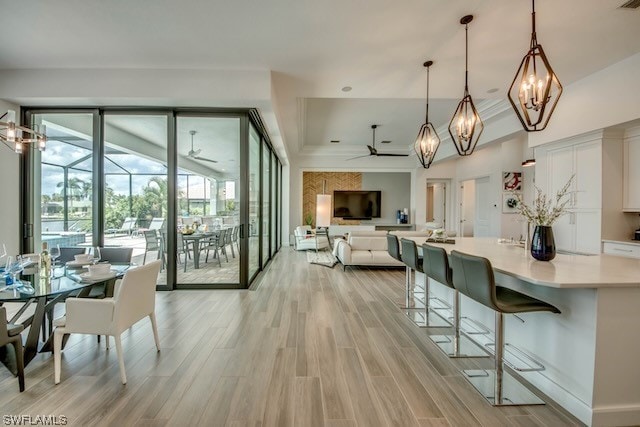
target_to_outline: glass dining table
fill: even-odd
[[[54,268],[50,277],[44,277],[37,274],[23,276],[22,280],[30,282],[31,286],[6,286],[0,283],[0,306],[6,303],[14,303],[23,304],[8,322],[22,324],[25,329],[29,327],[24,348],[24,363],[25,367],[33,359],[38,352],[52,352],[52,325],[49,325],[49,332],[45,332],[45,320],[47,312],[51,312],[56,304],[62,302],[68,297],[88,297],[93,287],[105,286],[105,296],[112,296],[116,279],[120,278],[131,266],[127,264],[120,265],[113,264],[109,275],[90,277],[83,273],[87,270],[62,266]],[[16,370],[14,351],[0,348],[0,360],[9,370],[15,374]],[[35,309],[33,314],[20,321],[21,316],[35,303]],[[41,342],[40,337],[41,330],[43,337]]]

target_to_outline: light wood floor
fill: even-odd
[[[0,368],[0,414],[65,415],[73,425],[129,425],[284,426],[288,425],[369,426],[387,425],[404,426],[549,426],[578,425],[577,421],[552,405],[514,408],[491,408],[458,373],[460,367],[476,367],[478,360],[449,360],[428,340],[426,330],[415,327],[398,309],[403,294],[403,270],[327,268],[307,263],[305,254],[283,248],[256,291],[180,291],[157,293],[157,312],[163,351],[155,352],[149,323],[144,320],[123,335],[128,385],[120,384],[115,349],[108,351],[91,336],[72,336],[63,355],[62,383],[54,387],[52,357],[41,353],[27,368],[25,393],[18,393],[17,380]]]

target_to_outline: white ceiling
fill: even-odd
[[[76,0],[48,1],[4,1],[0,22],[3,43],[0,47],[0,69],[49,68],[80,68],[259,69],[272,71],[277,129],[270,130],[284,139],[290,154],[336,139],[344,140],[346,145],[370,142],[369,125],[375,122],[382,125],[378,137],[406,144],[412,140],[422,120],[425,79],[422,63],[429,58],[435,61],[431,73],[434,125],[443,125],[452,111],[451,105],[461,97],[464,74],[464,30],[458,19],[468,13],[476,15],[470,26],[470,87],[473,98],[503,98],[522,56],[528,47],[530,34],[530,0],[410,0],[399,2],[376,0],[346,2],[337,0],[309,1],[276,0],[259,2],[194,0],[184,1],[150,0],[122,1]],[[640,51],[640,10],[617,10],[623,0],[537,0],[538,36],[564,86]],[[354,87],[350,93],[340,91],[346,85]],[[488,95],[493,87],[499,91]]]

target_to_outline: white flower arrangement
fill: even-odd
[[[559,218],[568,212],[566,207],[570,200],[567,196],[571,193],[569,189],[573,180],[575,175],[573,175],[562,188],[556,193],[555,197],[547,197],[539,187],[535,186],[536,194],[535,198],[531,206],[525,204],[521,193],[513,193],[518,201],[517,209],[520,214],[526,218],[528,222],[534,225],[546,226],[550,226]]]

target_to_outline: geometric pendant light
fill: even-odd
[[[426,115],[424,124],[422,125],[420,129],[414,145],[414,149],[423,168],[428,169],[432,163],[441,141],[440,140],[435,129],[429,119],[429,70],[431,65],[433,65],[433,61],[428,61],[423,64],[427,69],[427,84],[426,107]]]
[[[478,113],[468,89],[468,25],[473,19],[473,15],[468,15],[461,18],[460,23],[465,25],[465,82],[464,95],[457,108],[449,124],[449,132],[457,151],[460,156],[467,156],[472,154],[483,131],[484,125]]]
[[[530,47],[523,59],[509,90],[508,96],[509,100],[525,130],[529,132],[541,131],[545,129],[561,95],[563,89],[545,54],[541,45],[537,42],[535,22],[535,0],[532,0],[532,31]]]

